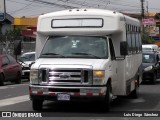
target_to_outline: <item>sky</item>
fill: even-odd
[[[45,13],[57,11],[66,9],[77,8],[96,8],[107,9],[122,12],[136,13],[140,13],[141,11],[141,0],[6,0],[6,12],[11,15],[15,17],[23,17],[21,16],[31,17],[38,16]],[[159,12],[160,14],[160,0],[144,0],[144,8],[146,13],[147,11],[147,2],[148,4],[148,11],[151,12]]]

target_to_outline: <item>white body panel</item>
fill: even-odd
[[[126,59],[116,60],[111,60],[110,46],[108,44],[108,48],[109,54],[108,59],[93,59],[71,58],[39,58],[44,45],[47,40],[48,36],[77,36],[75,35],[84,36],[106,36],[108,35],[107,39],[111,37],[113,44],[114,48],[116,57],[124,57],[120,55],[120,42],[122,41],[126,41],[126,24],[131,24],[135,26],[140,27],[140,25],[139,21],[133,18],[131,18],[120,13],[115,12],[106,10],[91,9],[87,9],[87,10],[82,9],[80,10],[69,10],[51,13],[40,16],[38,20],[37,34],[36,47],[36,57],[37,59],[35,63],[32,67],[31,69],[38,69],[42,66],[47,68],[48,67],[53,68],[51,67],[58,68],[75,68],[75,66],[81,68],[85,68],[85,66],[91,66],[92,70],[104,70],[105,72],[105,80],[103,84],[104,85],[106,85],[109,79],[111,79],[112,89],[113,95],[126,95],[128,94],[127,89],[128,85],[127,85],[129,80],[129,92],[133,91],[135,88],[134,79],[138,71],[141,64],[142,59],[141,57],[141,53],[138,54],[128,55],[124,58]],[[103,19],[103,26],[101,27],[97,27],[93,28],[91,27],[87,28],[83,27],[75,28],[77,27],[69,28],[53,28],[51,23],[55,18],[56,20],[63,19],[85,19],[85,18],[89,19],[93,19],[98,18]]]

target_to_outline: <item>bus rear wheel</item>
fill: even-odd
[[[130,97],[134,99],[138,98],[137,87],[130,93]]]

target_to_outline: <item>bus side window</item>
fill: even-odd
[[[109,38],[109,42],[110,50],[111,60],[115,60],[115,52],[113,44],[111,38]]]

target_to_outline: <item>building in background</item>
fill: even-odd
[[[14,22],[14,18],[10,15],[6,13],[5,16],[5,20],[1,21],[0,22],[0,31],[3,35],[7,32],[6,31],[12,30],[12,25]]]
[[[160,29],[160,13],[147,12],[149,13],[145,13],[145,16],[143,20],[141,18],[141,13],[123,13],[125,14],[132,17],[140,20],[140,21],[142,20],[142,24],[144,27],[144,32],[153,39],[156,41],[154,42],[159,44],[160,47],[160,31],[159,33]],[[36,39],[37,25],[38,17],[27,17],[23,16],[25,17],[15,17],[14,19],[14,23],[12,24],[13,28],[19,28],[21,29],[21,33],[23,37],[23,40],[26,41],[34,41]]]
[[[38,17],[15,17],[14,19],[14,23],[12,25],[13,29],[18,28],[21,30],[22,40],[22,51],[21,51],[22,53],[35,51],[35,45],[36,37],[37,27],[37,23]]]
[[[38,17],[20,17],[22,18],[18,17],[15,17],[14,20],[14,24],[12,25],[14,29],[15,28],[20,28],[21,29],[21,33],[24,38],[24,41],[30,41],[35,40],[36,36],[37,24]]]
[[[160,34],[159,30],[160,26],[159,21],[160,23],[160,13],[146,13],[146,18],[142,20],[142,24],[144,25],[145,29],[145,30],[149,35],[150,37],[156,41],[159,41],[160,39]]]
[[[160,45],[160,13],[148,12],[149,13],[145,13],[144,17],[145,15],[144,19],[141,19],[141,13],[125,13],[125,14],[134,18],[136,18],[140,20],[141,22],[142,20],[142,24],[144,27],[144,31],[147,35],[148,34],[149,37],[155,40],[155,45],[156,43],[159,47]]]

